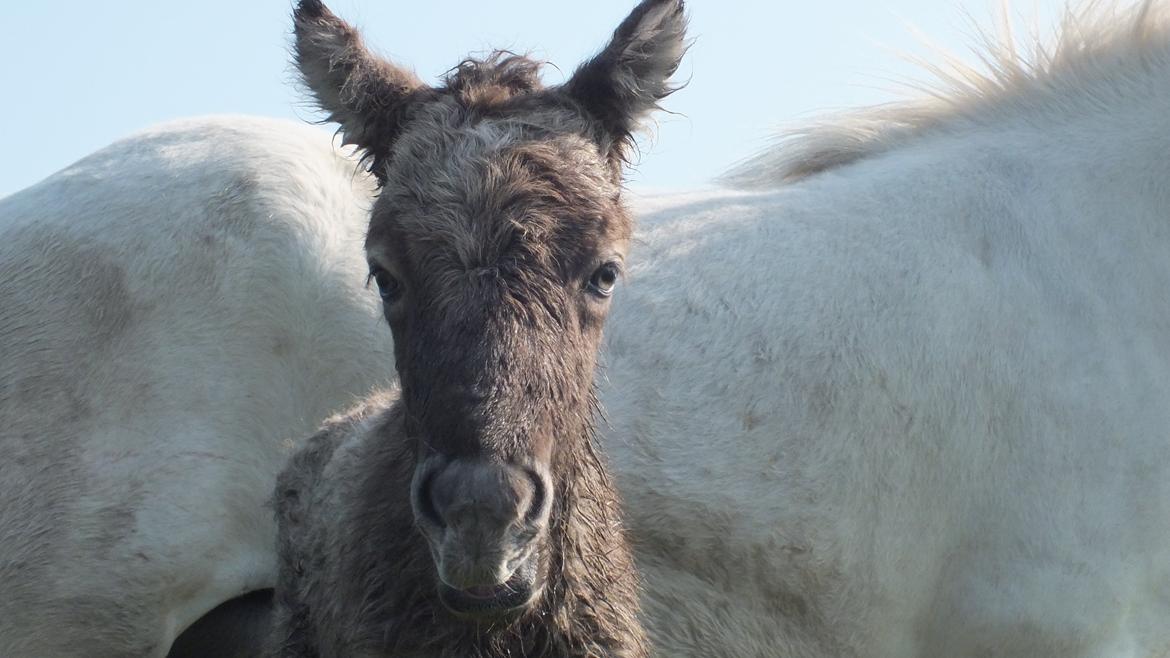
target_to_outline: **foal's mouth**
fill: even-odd
[[[540,588],[536,585],[535,570],[528,565],[524,565],[519,569],[504,583],[493,585],[478,585],[463,589],[455,588],[440,580],[438,586],[439,599],[448,610],[457,616],[474,619],[497,618],[519,615],[530,607],[540,593]]]

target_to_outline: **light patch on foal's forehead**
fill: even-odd
[[[479,121],[464,127],[458,132],[471,143],[477,144],[485,151],[489,152],[503,150],[507,145],[518,142],[524,138],[526,125],[520,122],[503,120],[505,121]]]
[[[575,132],[552,133],[545,124],[511,118],[499,118],[424,127],[405,136],[402,146],[410,157],[395,158],[388,176],[394,210],[386,214],[386,221],[394,222],[396,236],[407,241],[416,256],[426,250],[428,259],[440,254],[442,259],[465,269],[493,266],[511,247],[541,249],[540,243],[548,244],[557,231],[581,229],[561,224],[578,215],[601,219],[620,191],[595,143]]]

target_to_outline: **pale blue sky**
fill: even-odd
[[[287,62],[291,0],[125,0],[110,2],[10,2],[0,23],[0,81],[5,92],[0,115],[0,197],[23,188],[120,137],[165,119],[212,113],[242,113],[310,119],[317,117],[298,95]],[[643,141],[643,158],[629,179],[639,188],[675,188],[702,183],[760,147],[772,129],[829,110],[896,99],[894,80],[923,77],[897,53],[927,54],[913,27],[941,46],[964,53],[970,31],[964,10],[986,25],[994,4],[986,0],[827,0],[820,2],[773,0],[691,0],[692,34],[697,40],[679,74],[692,83],[666,102],[679,116],[662,115],[655,138]],[[548,83],[561,81],[580,60],[599,49],[634,0],[425,0],[332,0],[331,8],[364,29],[368,44],[415,69],[424,80],[433,80],[465,55],[493,47],[529,51],[560,66],[545,73]],[[1018,0],[1012,3],[1023,16],[1039,15],[1040,25],[1051,26],[1060,0]]]

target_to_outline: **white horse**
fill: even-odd
[[[728,179],[738,187],[644,200],[629,287],[618,292],[608,327],[603,403],[610,421],[605,436],[643,574],[647,622],[661,656],[1166,656],[1170,648],[1170,214],[1170,5],[1148,1],[1130,12],[1095,11],[1068,22],[1058,45],[1027,61],[1001,54],[990,77],[965,73],[937,99],[834,119],[775,148]],[[272,522],[262,505],[289,441],[389,370],[388,333],[379,326],[358,243],[371,188],[318,132],[275,122],[229,118],[170,126],[123,142],[0,204],[0,449],[0,583],[0,655],[159,655],[178,632],[218,602],[272,583]]]
[[[322,418],[391,376],[392,346],[373,293],[362,288],[366,271],[361,252],[372,184],[339,155],[322,132],[293,123],[237,118],[172,124],[122,141],[0,202],[0,556],[0,657],[165,655],[177,633],[227,597],[272,584],[272,513],[263,504],[293,441],[309,436]]]

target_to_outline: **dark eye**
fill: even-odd
[[[388,303],[395,301],[401,295],[401,285],[398,279],[391,274],[386,269],[379,267],[372,267],[370,276],[377,284],[381,298]]]
[[[603,265],[593,272],[588,283],[588,289],[593,293],[602,297],[608,297],[612,294],[620,273],[619,267],[616,263],[610,262]]]

